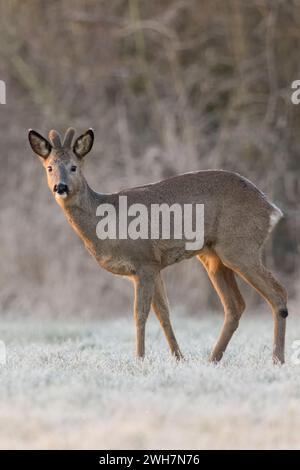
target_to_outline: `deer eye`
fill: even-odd
[[[72,172],[76,172],[77,168],[74,164],[72,167],[71,165],[71,170]]]
[[[48,166],[47,169],[49,173],[52,172],[52,167],[50,166]]]

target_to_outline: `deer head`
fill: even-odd
[[[84,157],[89,153],[93,145],[94,137],[93,129],[90,129],[76,139],[72,146],[72,143],[75,132],[74,128],[69,128],[66,133],[62,143],[59,133],[53,129],[49,133],[49,141],[32,129],[29,130],[29,141],[32,149],[40,158],[47,174],[48,185],[55,198],[59,204],[64,203],[72,199],[75,195],[79,193],[85,180],[82,174],[82,165]]]

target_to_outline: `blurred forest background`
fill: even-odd
[[[91,186],[102,193],[161,179],[181,172],[212,168],[230,169],[241,173],[259,186],[285,212],[285,219],[280,222],[266,248],[266,263],[275,270],[288,289],[291,297],[295,297],[299,288],[300,170],[300,107],[291,103],[291,83],[300,78],[300,1],[292,0],[54,0],[0,0],[0,79],[5,80],[7,88],[7,105],[0,105],[1,150],[0,155],[0,257],[0,311],[39,314],[107,315],[130,310],[132,302],[132,285],[98,268],[68,224],[48,189],[41,164],[28,146],[27,129],[33,128],[44,134],[54,127],[63,132],[70,124],[81,132],[92,126],[96,134],[95,147],[86,162],[86,176]],[[195,314],[206,308],[219,308],[219,303],[200,264],[193,260],[172,268],[165,273],[171,306],[180,305]],[[246,289],[248,301],[253,304],[259,300],[252,290]]]

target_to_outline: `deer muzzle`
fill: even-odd
[[[54,192],[56,196],[62,197],[66,197],[68,195],[69,191],[68,185],[64,183],[54,184],[53,192]]]

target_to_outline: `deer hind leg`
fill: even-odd
[[[134,302],[134,315],[136,327],[136,356],[139,358],[143,358],[145,354],[145,332],[146,322],[148,318],[151,306],[152,299],[154,291],[154,275],[144,273],[134,278],[135,295]]]
[[[220,299],[224,309],[224,314],[225,314],[223,326],[218,340],[214,348],[210,357],[210,361],[215,362],[219,361],[222,357],[231,338],[238,326],[240,318],[245,308],[245,303],[237,285],[233,271],[224,265],[219,257],[214,253],[212,252],[208,254],[197,256],[206,269],[210,279]]]
[[[256,250],[252,249],[248,246],[248,257],[244,250],[238,257],[237,253],[222,255],[223,262],[241,276],[249,284],[256,289],[261,296],[268,302],[272,310],[274,323],[274,334],[273,357],[274,363],[284,363],[285,332],[286,326],[286,318],[288,314],[287,307],[287,294],[284,288],[273,275],[262,263],[260,249]]]
[[[162,279],[160,274],[156,277],[155,284],[154,293],[152,301],[152,307],[161,325],[172,353],[176,358],[178,360],[182,359],[183,357],[177,342],[170,320],[169,312],[169,308],[167,296],[164,283]]]

